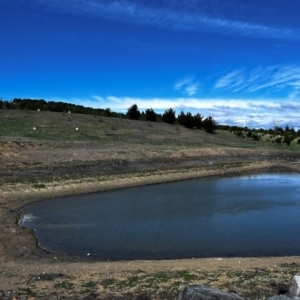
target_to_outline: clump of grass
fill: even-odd
[[[125,287],[135,287],[138,283],[139,279],[138,276],[132,276],[130,277],[126,280],[120,282],[119,285],[120,288]]]
[[[116,282],[117,281],[113,278],[110,278],[102,280],[101,285],[105,287],[108,287],[114,285]]]
[[[82,285],[80,286],[85,289],[80,292],[80,293],[84,294],[85,293],[89,293],[93,291],[97,285],[97,283],[93,281],[89,281],[85,283],[80,284]]]
[[[94,288],[97,284],[97,283],[93,281],[89,281],[87,282],[82,284],[81,286],[87,289],[89,289]]]
[[[29,288],[19,288],[19,290],[21,294],[25,294],[27,296],[32,296],[32,297],[36,296],[36,292],[35,294],[31,289],[32,288],[27,287]]]
[[[183,280],[188,282],[189,281],[193,281],[199,279],[199,276],[195,274],[191,273],[186,270],[182,270],[184,271],[179,271],[175,273],[175,276],[183,279]]]
[[[46,188],[46,185],[42,183],[38,184],[31,185],[33,186],[31,187],[35,188],[39,189],[42,188]]]
[[[74,284],[70,282],[66,281],[64,281],[54,284],[54,288],[57,289],[62,289],[71,290],[73,288]]]

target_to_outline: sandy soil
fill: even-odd
[[[72,258],[47,252],[39,248],[32,232],[17,225],[23,207],[33,202],[56,197],[115,189],[209,176],[224,176],[228,174],[234,174],[267,170],[291,170],[300,173],[299,154],[244,149],[182,149],[178,151],[146,149],[122,149],[121,153],[107,148],[102,151],[92,147],[85,148],[66,144],[64,148],[34,143],[4,141],[0,145],[0,299],[173,299],[186,284],[196,283],[234,290],[243,295],[249,290],[251,278],[255,278],[258,288],[264,292],[276,293],[280,287],[285,288],[290,277],[299,271],[300,257],[239,258],[221,258],[178,260],[113,262],[104,262],[94,261],[89,258]],[[238,279],[243,278],[245,273],[247,285],[243,286]],[[168,280],[164,279],[156,274],[168,274]]]

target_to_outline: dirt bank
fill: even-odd
[[[211,176],[219,176],[267,170],[291,170],[300,173],[299,155],[294,153],[289,154],[273,151],[257,151],[246,149],[211,149],[171,151],[146,151],[133,156],[131,150],[123,149],[121,154],[107,149],[103,152],[90,148],[85,151],[68,146],[64,149],[51,148],[36,144],[20,148],[18,143],[13,145],[5,143],[7,149],[2,149],[1,182],[0,193],[0,274],[1,278],[0,289],[3,299],[68,299],[173,299],[185,284],[199,283],[227,289],[233,289],[246,296],[261,291],[265,293],[272,293],[286,286],[291,275],[299,271],[300,257],[254,258],[223,258],[159,261],[103,262],[92,261],[87,258],[82,259],[49,253],[39,248],[31,231],[17,225],[21,212],[21,208],[35,201],[57,197],[166,182]]]

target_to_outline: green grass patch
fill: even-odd
[[[74,284],[70,282],[66,281],[64,281],[54,284],[54,288],[57,289],[59,289],[72,290],[74,286]]]
[[[42,183],[38,184],[31,185],[33,186],[31,187],[35,188],[39,189],[42,188],[46,188],[46,185]]]
[[[116,280],[113,278],[110,278],[102,280],[101,285],[105,287],[108,287],[113,285],[116,284]]]
[[[91,289],[96,287],[97,283],[93,281],[89,281],[87,282],[82,284],[81,286],[87,289]]]
[[[118,285],[120,288],[129,287],[134,287],[138,284],[139,280],[139,277],[137,276],[132,276],[126,279],[127,280],[121,281],[119,282]]]
[[[186,270],[182,270],[184,271],[179,271],[175,273],[175,277],[180,278],[181,278],[185,281],[187,282],[197,280],[199,279],[199,276]]]

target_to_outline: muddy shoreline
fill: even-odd
[[[211,176],[225,176],[269,171],[278,172],[290,171],[295,172],[300,172],[300,165],[297,160],[287,161],[262,160],[254,162],[248,159],[244,161],[231,161],[209,164],[202,164],[191,166],[179,166],[164,168],[150,168],[145,165],[140,166],[129,172],[113,172],[102,175],[96,174],[74,178],[61,178],[57,181],[47,179],[43,180],[41,175],[38,186],[29,189],[26,180],[2,185],[1,210],[0,265],[2,269],[1,282],[4,290],[15,290],[17,286],[28,286],[28,278],[34,274],[39,274],[43,272],[54,274],[64,274],[72,283],[79,282],[88,278],[99,279],[100,273],[102,279],[118,278],[120,280],[129,276],[135,276],[137,270],[142,270],[143,274],[154,274],[164,272],[174,272],[185,270],[192,272],[199,270],[207,272],[218,272],[223,268],[228,268],[232,272],[249,271],[258,268],[268,268],[287,264],[300,266],[300,257],[218,258],[207,258],[174,260],[128,261],[105,262],[83,258],[71,257],[47,252],[39,247],[31,230],[18,226],[22,208],[34,202],[52,198],[91,193],[127,188],[144,185],[148,185]],[[120,294],[120,298],[108,298],[117,293],[111,288],[107,290],[103,284],[98,290],[98,299],[123,299],[124,291]],[[42,283],[38,283],[42,285],[32,289],[43,299]],[[214,287],[222,287],[221,282],[215,282]],[[59,293],[65,297],[68,293],[64,290]],[[73,296],[69,299],[85,299]],[[139,292],[133,290],[134,295]]]
[[[30,258],[39,257],[45,259],[52,255],[39,247],[30,229],[19,227],[18,225],[21,215],[22,208],[34,202],[52,198],[100,192],[118,189],[130,188],[145,185],[152,185],[162,183],[198,178],[212,176],[225,176],[257,172],[272,171],[287,171],[300,172],[300,164],[281,163],[275,164],[273,162],[264,161],[260,162],[229,163],[220,165],[195,167],[191,170],[175,169],[148,171],[146,175],[142,172],[136,172],[112,175],[107,180],[102,182],[97,178],[81,178],[80,183],[75,180],[70,180],[62,182],[53,190],[51,185],[48,187],[44,186],[32,191],[26,190],[26,184],[22,185],[19,183],[12,192],[5,192],[1,202],[1,229],[2,233],[1,242],[2,246],[1,257],[1,261],[5,261],[24,258]],[[66,257],[61,254],[61,258],[65,261],[69,260],[74,262],[74,258]],[[14,247],[21,242],[24,244],[26,249]]]

